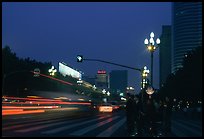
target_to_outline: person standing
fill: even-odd
[[[169,133],[170,131],[171,133],[171,123],[172,109],[172,103],[170,99],[168,99],[170,98],[166,96],[164,100],[163,111],[163,127],[164,133],[165,135]]]
[[[146,117],[146,118],[148,126],[150,133],[151,136],[156,136],[157,134],[155,122],[156,122],[156,108],[154,104],[154,102],[152,98],[148,99],[147,98],[146,109],[146,113],[145,111]]]
[[[128,95],[128,99],[126,105],[126,113],[127,123],[127,127],[128,135],[130,136],[134,136],[134,122],[135,118],[134,107],[135,107],[134,100],[134,95]]]
[[[135,135],[140,136],[142,135],[142,116],[141,118],[142,106],[141,101],[139,97],[139,95],[136,95],[134,99],[135,99],[134,114],[135,112],[134,117],[135,115],[135,121],[134,119],[135,123],[135,132],[136,130]]]

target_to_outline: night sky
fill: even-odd
[[[98,70],[105,69],[108,73],[112,70],[126,70],[126,68],[116,66],[107,64],[90,61],[85,61],[82,63],[76,63],[76,57],[79,53],[85,57],[83,58],[90,58],[104,60],[137,68],[141,68],[146,65],[150,70],[150,54],[144,46],[144,39],[149,37],[150,32],[154,32],[156,38],[161,36],[162,30],[162,25],[171,25],[171,2],[94,2],[68,2],[66,3],[62,2],[58,3],[56,2],[22,3],[4,2],[2,5],[2,47],[8,45],[11,47],[12,51],[16,53],[18,57],[24,58],[29,57],[38,61],[45,62],[51,62],[54,66],[58,67],[58,62],[62,61],[75,68],[84,72],[84,75],[94,76]],[[140,83],[141,79],[140,72],[128,69],[128,86],[136,87],[137,92],[140,88]],[[159,49],[157,49],[154,54],[154,87],[159,88]]]

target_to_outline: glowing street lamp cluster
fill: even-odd
[[[148,71],[146,66],[145,65],[142,75],[143,77],[147,77],[149,73],[149,69]]]
[[[48,72],[50,73],[50,75],[54,76],[57,71],[56,68],[55,70],[53,65],[51,68],[50,70],[49,68]]]
[[[142,88],[141,89],[145,88],[145,86],[147,83],[147,77],[150,71],[148,70],[147,69],[146,65],[143,69],[142,74]]]
[[[152,32],[151,31],[150,36],[149,42],[147,38],[144,40],[144,44],[148,46],[147,47],[150,52],[156,50],[157,46],[156,47],[155,42],[153,38],[154,38],[154,33]],[[158,37],[156,40],[156,44],[159,45],[160,44],[160,40]]]

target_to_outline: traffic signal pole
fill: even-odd
[[[143,68],[141,68],[141,69],[128,66],[115,63],[102,60],[96,59],[87,59],[83,58],[83,56],[82,55],[78,55],[77,58],[77,62],[82,62],[84,60],[91,61],[95,61],[105,63],[114,65],[127,68],[138,71],[142,74],[140,75],[142,75],[145,69]],[[143,92],[141,92],[142,94],[142,99],[141,97],[142,101],[142,106],[143,104],[143,98],[144,100],[143,96]],[[143,91],[143,90],[144,89],[140,90]]]
[[[91,61],[95,61],[99,62],[106,63],[118,66],[127,68],[139,71],[142,75],[143,73],[143,69],[144,71],[143,67],[142,69],[130,67],[128,66],[115,63],[102,60],[96,59],[84,59],[83,57],[83,60]],[[143,103],[143,91],[142,93],[142,105]],[[143,79],[143,78],[142,77],[142,79]],[[142,81],[143,83],[143,80]],[[143,87],[142,86],[142,88],[143,88]]]
[[[127,68],[139,71],[141,71],[139,72],[144,71],[142,69],[131,67],[128,66],[115,63],[102,60],[96,59],[84,59],[82,60],[92,61],[96,61],[104,63],[106,63],[118,66]]]

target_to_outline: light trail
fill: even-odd
[[[72,85],[74,85],[72,83],[68,82],[55,78],[54,77],[43,74],[40,73],[40,75],[46,77],[60,82],[65,84]],[[30,72],[35,73],[33,71]]]
[[[19,111],[6,111],[2,110],[2,116],[8,115],[12,115],[25,114],[39,113],[42,113],[46,111],[44,110],[33,110]]]
[[[21,109],[19,108],[24,109],[48,109],[59,108],[59,106],[2,106],[3,109]]]
[[[86,102],[68,101],[70,102],[59,100],[60,99],[55,100],[57,99],[53,99],[37,98],[27,98],[11,97],[2,97],[5,99],[14,100],[18,101],[16,100],[23,100],[26,102],[9,102],[3,101],[2,104],[32,104],[30,105],[35,104],[39,104],[37,105],[44,104],[51,104],[49,105],[53,104],[51,105],[56,104],[68,104],[66,105],[70,104],[85,105],[91,105],[91,103],[90,102]]]
[[[15,97],[11,97],[5,96],[1,98],[8,99],[21,100],[32,100],[45,101],[54,101],[58,102],[62,100],[56,100],[44,98],[25,98]]]
[[[2,116],[11,115],[25,114],[40,113],[45,112],[45,110],[76,110],[79,108],[66,108],[62,109],[60,105],[91,105],[91,103],[89,102],[68,102],[60,100],[46,99],[38,98],[28,98],[10,97],[1,97],[8,100],[6,101],[2,101]],[[24,102],[6,102],[10,100],[13,101],[26,101]],[[31,100],[33,101],[30,101]],[[47,101],[44,101],[45,100]]]
[[[73,105],[77,104],[75,105],[91,105],[91,103],[89,102],[39,102],[35,101],[37,102],[33,101],[28,101],[30,102],[2,102],[2,104],[22,104],[20,105],[25,104],[31,104],[29,105],[36,104],[38,105],[43,104],[51,104],[49,105],[54,104],[62,104]]]

